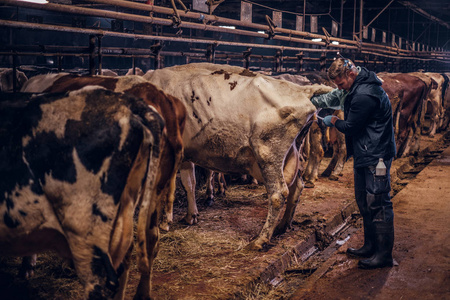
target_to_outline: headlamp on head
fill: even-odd
[[[347,67],[348,70],[350,70],[353,66],[351,62],[347,59],[344,59],[344,63],[343,67]]]

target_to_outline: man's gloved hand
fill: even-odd
[[[325,116],[323,119],[323,123],[327,126],[330,127],[334,127],[333,123],[331,123],[332,118],[333,116],[331,115],[327,115],[329,116]]]

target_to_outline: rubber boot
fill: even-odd
[[[374,242],[375,236],[373,226],[368,225],[364,224],[364,245],[360,248],[348,248],[347,250],[347,254],[360,257],[366,257],[366,258],[370,257],[374,254],[375,250],[375,240]]]
[[[393,267],[393,259],[392,254],[394,239],[394,230],[393,225],[383,223],[375,225],[376,251],[370,258],[358,261],[358,267],[364,269],[370,269],[386,267]]]

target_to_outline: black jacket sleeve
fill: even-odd
[[[377,98],[367,95],[358,95],[353,97],[351,104],[346,120],[336,120],[335,126],[338,130],[346,135],[351,136],[357,135],[360,132],[365,128],[371,116],[375,113],[376,109],[379,105],[379,101]]]

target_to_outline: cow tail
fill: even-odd
[[[159,126],[152,126],[152,131],[145,129],[144,132],[144,140],[143,144],[148,150],[147,171],[142,186],[137,228],[137,237],[139,268],[141,271],[148,272],[151,270],[151,262],[147,246],[149,243],[147,232],[148,233],[150,223],[156,215],[154,212],[157,206],[155,202],[155,194],[156,189],[157,175],[159,168],[161,153],[161,138],[163,130],[163,125],[158,128],[154,128]],[[155,121],[154,120],[149,123],[154,125]],[[155,137],[154,133],[157,133]]]
[[[417,125],[420,129],[425,122],[425,116],[427,107],[428,106],[424,103],[427,98],[427,97],[431,90],[431,83],[429,86],[426,82],[419,78],[425,84],[426,88],[427,89],[424,89],[420,98],[422,100],[420,100],[418,105],[417,108],[419,110],[418,115],[418,120]]]

